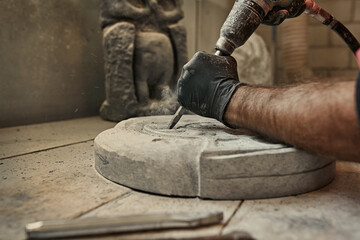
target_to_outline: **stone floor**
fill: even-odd
[[[24,228],[26,223],[39,220],[58,219],[70,219],[92,217],[108,217],[135,214],[207,211],[221,211],[225,214],[222,224],[192,230],[162,231],[108,236],[95,239],[142,239],[177,238],[222,235],[234,231],[246,231],[257,239],[360,239],[360,164],[345,162],[338,162],[336,179],[327,187],[311,193],[290,197],[265,200],[229,201],[217,201],[188,198],[165,197],[138,192],[118,185],[104,179],[94,170],[93,141],[94,137],[103,130],[112,127],[114,123],[103,121],[97,117],[0,129],[0,239],[26,239]]]

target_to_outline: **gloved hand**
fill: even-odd
[[[177,90],[178,100],[181,105],[187,109],[199,115],[206,117],[214,118],[226,124],[223,118],[226,108],[234,92],[241,84],[238,79],[236,62],[234,58],[230,56],[217,56],[212,54],[208,54],[204,52],[197,52],[194,56],[183,68],[182,73],[178,81]]]
[[[262,23],[266,25],[280,25],[285,19],[289,17],[289,12],[287,11],[288,10],[275,8],[269,12],[265,17]]]
[[[285,8],[279,7],[281,6],[275,6],[265,17],[262,23],[268,25],[278,25],[282,23],[286,18],[294,18],[302,14],[306,8],[306,1],[304,0],[292,0],[291,4]]]

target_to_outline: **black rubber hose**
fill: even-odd
[[[340,22],[333,16],[328,12],[317,5],[314,1],[310,0],[306,0],[306,8],[305,13],[311,16],[330,28],[331,29],[337,33],[345,42],[349,47],[354,54],[356,54],[356,52],[360,47],[360,45],[358,41],[354,35]]]
[[[358,41],[352,33],[340,22],[335,19],[334,19],[329,27],[339,35],[346,43],[355,55],[356,51],[360,48],[360,45]]]

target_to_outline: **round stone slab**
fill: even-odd
[[[335,161],[310,154],[282,144],[272,143],[258,136],[251,135],[243,130],[233,130],[214,120],[194,115],[184,115],[174,129],[166,129],[172,116],[156,116],[135,118],[120,122],[113,128],[100,133],[95,139],[95,166],[98,172],[108,179],[131,188],[163,195],[197,197],[215,199],[255,199],[288,196],[308,192],[322,187],[331,182],[335,175]]]

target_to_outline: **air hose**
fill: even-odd
[[[334,31],[343,39],[354,54],[356,54],[357,50],[359,50],[360,46],[359,42],[358,41],[350,31],[340,22],[333,16],[328,12],[317,5],[314,1],[310,0],[306,0],[306,8],[305,13],[309,15],[323,24],[327,26]]]

